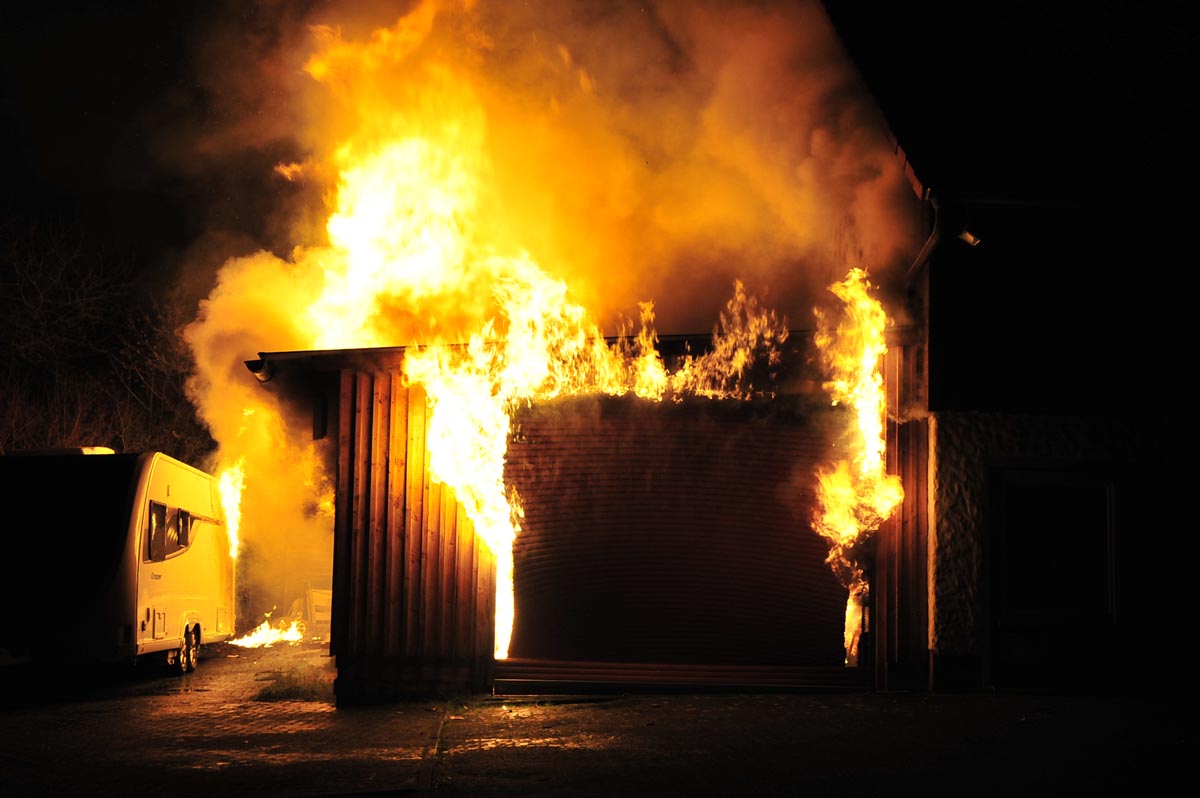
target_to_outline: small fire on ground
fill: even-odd
[[[246,648],[258,648],[267,647],[282,642],[293,644],[302,642],[305,638],[305,631],[302,622],[298,620],[283,619],[274,623],[268,617],[255,629],[239,638],[230,641],[231,644]]]

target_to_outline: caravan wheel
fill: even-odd
[[[175,666],[180,675],[194,671],[198,660],[199,636],[198,628],[186,628],[183,640],[175,655]]]

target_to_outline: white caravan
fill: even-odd
[[[235,568],[217,480],[211,475],[159,452],[117,454],[102,448],[0,455],[0,558],[4,562],[0,595],[0,662],[71,663],[130,661],[156,654],[180,674],[195,670],[201,645],[230,639],[235,631]]]

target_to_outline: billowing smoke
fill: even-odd
[[[311,416],[299,420],[290,416],[296,411],[260,385],[243,364],[249,347],[263,335],[281,350],[308,347],[309,336],[299,329],[286,304],[275,301],[278,296],[294,297],[302,290],[295,273],[279,269],[273,256],[263,254],[228,261],[219,273],[217,286],[201,305],[199,318],[185,330],[185,337],[196,356],[197,374],[189,384],[193,398],[219,446],[216,463],[209,468],[216,474],[233,467],[243,476],[238,561],[240,631],[249,631],[269,612],[277,619],[288,613],[308,588],[322,589],[330,587],[333,537],[332,487],[319,454],[310,444]]]
[[[913,257],[920,231],[916,203],[878,113],[818,1],[805,2],[441,3],[316,3],[301,13],[295,4],[269,4],[256,15],[217,25],[196,56],[199,78],[211,100],[199,133],[186,130],[193,168],[221,175],[225,201],[212,204],[213,232],[245,252],[261,246],[287,259],[293,246],[321,244],[334,174],[332,150],[398,123],[406,102],[427,103],[432,64],[445,68],[446,80],[470,90],[486,120],[485,150],[492,171],[479,216],[491,220],[490,239],[500,251],[526,250],[542,268],[565,278],[578,299],[610,328],[619,315],[636,315],[639,301],[654,300],[661,332],[708,331],[736,279],[800,328],[810,328],[812,303],[851,266],[864,267],[882,286]],[[337,43],[374,46],[371,79],[355,86],[339,86]],[[330,74],[318,80],[305,66],[320,47],[330,48]],[[291,182],[274,170],[283,162],[310,166]],[[361,110],[372,98],[393,111],[370,117]]]
[[[428,334],[473,333],[483,321],[473,303],[491,291],[485,276],[459,282],[457,301],[426,306],[416,291],[383,286],[369,302],[340,308],[341,315],[373,320],[374,336],[360,341],[318,329],[309,310],[330,283],[330,229],[344,164],[380,153],[380,141],[437,128],[478,162],[474,207],[450,220],[465,229],[475,256],[525,257],[565,284],[609,335],[651,301],[659,333],[703,333],[712,329],[736,282],[799,329],[813,328],[813,309],[850,267],[864,268],[885,290],[896,283],[921,243],[918,205],[876,110],[818,2],[680,2],[400,3],[264,4],[248,17],[217,21],[197,52],[198,82],[210,100],[204,126],[170,125],[163,153],[186,152],[194,170],[215,172],[233,200],[212,205],[212,233],[195,245],[186,272],[206,299],[187,336],[200,364],[193,397],[220,444],[223,465],[246,459],[243,532],[252,582],[274,585],[302,572],[287,552],[329,551],[332,523],[314,503],[321,477],[306,447],[307,420],[291,429],[243,363],[262,351],[422,342]]]

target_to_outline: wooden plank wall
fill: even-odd
[[[879,529],[871,584],[872,615],[871,622],[876,688],[888,690],[926,688],[928,679],[928,539],[928,420],[924,412],[925,347],[910,341],[890,346],[884,360],[884,378],[889,416],[886,425],[887,473],[900,475],[905,493],[902,505]]]
[[[421,387],[406,387],[397,371],[368,372],[344,368],[340,376],[338,413],[337,471],[331,648],[337,667],[335,692],[338,703],[366,703],[420,696],[489,692],[493,676],[495,559],[456,500],[453,490],[432,480],[428,474],[425,431],[429,410]]]

